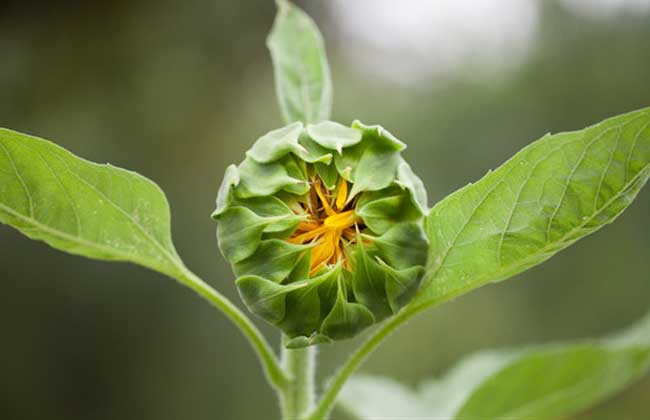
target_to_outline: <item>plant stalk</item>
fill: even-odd
[[[182,270],[176,277],[181,283],[189,287],[228,317],[243,333],[257,354],[259,360],[262,365],[266,378],[270,385],[280,394],[287,387],[289,380],[282,368],[275,353],[261,332],[243,312],[228,299],[213,288],[185,267],[182,267]]]
[[[316,347],[312,346],[298,349],[286,349],[284,346],[286,339],[284,337],[282,349],[282,363],[285,373],[288,377],[288,383],[280,394],[282,418],[288,420],[305,419],[314,406],[315,396]]]
[[[407,305],[397,314],[380,325],[371,335],[346,361],[329,382],[322,396],[316,405],[315,409],[307,416],[307,420],[322,420],[328,418],[335,404],[337,398],[344,385],[351,375],[361,366],[380,344],[400,326],[412,317],[428,308],[439,305],[452,299],[457,296],[466,292],[466,290],[460,290],[449,294],[441,296],[437,299],[424,304],[414,305]]]
[[[319,401],[316,408],[305,418],[309,420],[321,420],[329,418],[330,413],[334,406],[337,397],[343,386],[347,380],[358,367],[365,361],[381,342],[397,328],[409,315],[402,314],[394,317],[379,327],[363,345],[357,349],[330,381],[326,390]]]

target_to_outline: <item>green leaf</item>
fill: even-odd
[[[32,239],[41,240],[60,250],[91,258],[106,260],[129,261],[172,276],[176,276],[183,265],[171,241],[169,207],[163,192],[151,181],[133,172],[111,166],[95,164],[75,156],[62,148],[46,140],[0,128],[0,221],[17,229]]]
[[[317,27],[310,17],[301,10],[286,0],[278,0],[278,13],[271,32],[267,40],[267,45],[270,50],[274,69],[276,90],[283,117],[287,123],[297,122],[310,123],[317,123],[329,119],[332,101],[332,88],[329,70],[322,37]]]
[[[300,222],[301,218],[291,213],[265,217],[258,214],[246,207],[240,206],[234,206],[227,209],[221,213],[218,217],[221,222],[217,227],[217,236],[219,240],[220,249],[225,257],[234,263],[237,263],[251,256],[257,248],[262,238],[262,234],[269,231],[273,232],[283,228],[294,228]]]
[[[410,191],[402,190],[400,187],[394,186],[379,191],[367,192],[360,195],[357,203],[356,214],[363,219],[364,223],[372,232],[380,235],[384,233],[397,223],[407,221],[416,222],[421,219],[424,214],[418,205],[412,200]]]
[[[298,188],[309,187],[304,179],[296,178],[291,176],[288,171],[287,164],[292,162],[291,158],[286,158],[280,161],[264,164],[260,163],[247,156],[238,168],[239,176],[239,181],[237,191],[237,195],[241,198],[260,197],[270,195],[284,188],[288,188],[293,187]],[[225,178],[223,182],[229,182]],[[219,195],[218,201],[222,200]]]
[[[96,259],[133,262],[170,276],[191,289],[228,317],[246,337],[255,350],[270,383],[278,387],[287,380],[268,342],[248,317],[226,298],[185,267],[173,246],[170,229],[170,211],[165,195],[156,184],[138,174],[108,165],[99,165],[80,158],[52,143],[42,139],[0,128],[0,221],[17,229],[32,239],[41,240],[57,249],[74,254]],[[222,214],[232,197],[230,189],[240,181],[236,166],[230,166],[221,187],[215,216]]]
[[[220,214],[219,219],[224,222],[217,225],[217,234],[221,251],[226,258],[236,263],[248,257],[253,254],[261,239],[264,230],[268,224],[272,223],[273,219],[269,219],[260,217],[250,210],[244,207],[230,207]]]
[[[287,314],[282,323],[281,328],[286,332],[289,337],[302,336],[309,337],[313,331],[317,330],[320,323],[327,315],[331,307],[324,307],[327,305],[321,305],[321,300],[319,294],[319,289],[325,287],[329,289],[337,280],[341,272],[341,268],[339,264],[338,266],[316,277],[311,278],[306,282],[308,286],[293,291],[287,295],[286,300]],[[293,343],[294,347],[299,342],[303,342],[303,340],[299,340]],[[297,283],[291,283],[292,286]]]
[[[640,110],[608,119],[584,130],[545,136],[522,150],[502,166],[476,183],[468,185],[439,202],[431,211],[426,220],[426,229],[430,242],[429,265],[425,280],[429,282],[411,304],[414,311],[457,296],[487,283],[503,280],[546,260],[559,251],[616,219],[634,199],[650,175],[650,108]]]
[[[327,165],[323,163],[318,162],[314,164],[314,168],[317,174],[321,179],[326,187],[331,190],[335,188],[339,179],[339,175],[334,164]]]
[[[336,301],[331,311],[323,321],[321,330],[323,334],[335,340],[343,339],[353,337],[361,331],[370,326],[375,322],[374,316],[366,307],[361,304],[348,302],[346,288],[342,281],[340,275]]]
[[[514,419],[543,419],[566,418],[601,402],[635,381],[650,369],[650,315],[622,334],[610,338],[534,347],[515,351],[485,351],[464,359],[442,379],[425,381],[414,390],[388,378],[368,376],[354,376],[344,388],[340,401],[344,408],[360,418],[375,418]]]
[[[299,158],[306,162],[329,165],[332,160],[332,153],[328,150],[324,148],[306,135],[302,135],[300,138],[300,144],[303,149],[295,153]]]
[[[415,266],[400,270],[395,269],[380,259],[377,261],[382,267],[385,273],[386,283],[385,285],[387,298],[391,308],[394,313],[410,302],[417,290],[423,275],[424,269],[422,266]]]
[[[399,154],[407,146],[397,139],[389,132],[379,125],[367,126],[358,121],[353,121],[353,128],[362,132],[362,141],[357,144],[346,149],[345,154],[335,156],[335,164],[342,177],[353,183],[352,188],[348,196],[348,203],[360,192],[367,191],[376,191],[388,187],[396,179],[398,167],[402,160]]]
[[[291,155],[285,158],[283,164],[289,176],[293,178],[302,180],[300,183],[288,185],[283,188],[283,190],[292,194],[300,196],[307,193],[310,189],[310,185],[307,179],[308,176],[306,163],[301,159],[299,159]]]
[[[262,277],[254,275],[245,275],[238,278],[236,282],[241,297],[252,312],[274,323],[280,322],[284,319],[286,312],[286,304],[285,302],[287,294],[295,290],[308,286],[307,282],[297,282],[290,285],[282,286],[272,281]]]
[[[405,269],[417,266],[422,266],[426,263],[428,244],[418,223],[406,222],[395,225],[379,237],[374,237],[362,234],[363,237],[368,240],[377,248],[379,256],[386,262],[397,269]]]
[[[288,349],[298,349],[310,346],[321,344],[325,344],[332,343],[332,340],[328,337],[324,335],[320,334],[316,334],[310,337],[301,336],[288,340],[284,346]]]
[[[250,275],[262,276],[278,283],[288,276],[300,260],[300,256],[308,250],[311,245],[298,245],[289,243],[283,240],[273,239],[268,239],[260,242],[256,250],[256,253],[241,261],[233,263],[233,270],[237,276]]]
[[[227,167],[224,177],[218,191],[216,202],[216,208],[212,215],[215,220],[227,207],[231,199],[231,192],[232,188],[237,186],[240,182],[239,173],[237,166],[232,164]]]
[[[420,178],[415,174],[408,163],[402,159],[398,167],[397,176],[397,183],[409,191],[415,205],[424,213],[428,213],[428,202],[427,193],[424,185]]]
[[[297,122],[272,131],[259,138],[247,152],[246,155],[261,163],[268,163],[279,159],[292,152],[297,153],[304,152],[298,141],[304,129],[302,122]]]
[[[289,229],[295,228],[296,224],[303,220],[302,216],[297,215],[282,201],[276,197],[272,196],[268,197],[255,197],[247,199],[232,199],[232,206],[243,206],[250,210],[259,216],[271,220],[272,224],[265,226],[264,233],[275,232],[280,232]],[[214,220],[218,220],[221,214],[227,212],[224,210],[218,215],[213,215]]]
[[[356,301],[362,304],[372,312],[377,321],[382,320],[389,316],[393,313],[387,297],[386,288],[386,278],[387,274],[386,269],[371,257],[366,250],[366,244],[360,243],[354,247],[351,255],[352,265],[355,270],[354,281],[350,282],[353,290]]]
[[[312,139],[325,148],[335,150],[340,154],[342,153],[342,149],[356,144],[360,142],[362,138],[362,134],[359,130],[345,126],[341,124],[330,121],[325,121],[315,125],[311,124],[307,126],[307,133]]]

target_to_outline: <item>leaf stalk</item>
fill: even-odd
[[[286,389],[289,383],[289,379],[283,370],[275,353],[264,336],[248,317],[236,306],[227,298],[221,294],[184,266],[175,278],[180,282],[190,288],[229,318],[243,333],[255,351],[263,368],[265,376],[269,384],[279,393]]]

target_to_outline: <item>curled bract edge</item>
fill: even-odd
[[[392,315],[409,302],[419,287],[426,264],[428,245],[422,226],[423,217],[427,211],[426,189],[401,155],[406,146],[381,126],[367,126],[356,120],[351,127],[328,121],[314,125],[304,125],[298,122],[270,132],[258,139],[248,151],[242,163],[228,167],[219,191],[213,218],[218,221],[217,234],[220,250],[232,266],[237,277],[236,284],[243,301],[252,312],[283,330],[288,337],[287,347],[296,348],[353,337],[366,328]]]

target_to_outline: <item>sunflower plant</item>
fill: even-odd
[[[151,181],[134,172],[81,159],[47,140],[0,128],[0,221],[59,250],[95,259],[132,262],[167,275],[198,293],[242,330],[256,353],[270,385],[277,393],[283,419],[326,419],[337,401],[352,415],[361,418],[563,418],[595,404],[637,379],[650,368],[650,317],[625,331],[606,338],[501,352],[482,352],[463,361],[446,376],[415,391],[389,379],[352,374],[387,336],[415,315],[492,282],[502,281],[545,261],[583,237],[614,221],[632,202],[650,176],[650,107],[614,117],[581,130],[544,136],[477,181],[445,197],[430,208],[425,186],[402,154],[407,145],[381,125],[353,121],[350,125],[330,120],[332,85],[323,40],[314,22],[305,13],[287,1],[279,0],[277,17],[268,40],[274,68],[277,95],[284,123],[255,140],[240,162],[225,169],[213,214],[219,251],[232,267],[235,285],[249,313],[281,330],[283,338],[279,356],[247,314],[187,268],[173,246],[170,230],[170,212],[164,193]],[[316,348],[361,335],[367,337],[327,382],[316,385]]]

